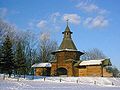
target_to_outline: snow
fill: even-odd
[[[51,67],[51,63],[37,63],[33,65],[31,66],[33,67]]]
[[[65,51],[63,50],[70,51],[77,51],[77,50],[65,48],[65,49],[60,50],[63,51],[61,50]]]
[[[28,76],[24,79],[25,78],[20,78],[18,81],[18,78],[7,78],[7,75],[4,81],[3,79],[3,75],[0,75],[0,90],[98,90],[96,89],[101,90],[120,90],[120,78],[115,78],[99,77],[45,77],[41,76],[37,77],[35,76],[33,80],[32,79],[31,80],[32,76]]]
[[[99,65],[103,63],[101,62],[105,59],[100,59],[102,60],[91,60],[83,61],[79,64],[80,66],[91,65]]]

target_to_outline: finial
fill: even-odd
[[[67,27],[68,25],[68,23],[69,19],[67,19],[66,21],[67,23]]]

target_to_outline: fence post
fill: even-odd
[[[5,75],[4,73],[3,80],[5,80]]]
[[[76,82],[78,83],[79,81],[77,78]]]
[[[62,81],[60,77],[60,83]]]
[[[112,84],[113,85],[114,85],[113,81]]]
[[[96,85],[96,81],[94,81],[95,86]]]
[[[18,76],[17,81],[19,81],[19,77]]]
[[[44,76],[44,80],[45,82],[45,78]]]
[[[32,76],[32,80],[34,80],[34,73]]]

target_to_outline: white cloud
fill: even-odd
[[[97,10],[99,8],[97,6],[93,4],[89,4],[79,3],[80,4],[76,5],[77,8],[82,9],[88,12],[92,12]]]
[[[100,14],[104,14],[108,12],[107,10],[101,8],[94,4],[84,3],[82,2],[78,4],[77,3],[76,8],[77,8],[84,11],[89,12],[94,12]]]
[[[62,18],[65,22],[68,18],[69,22],[70,22],[74,24],[79,24],[80,22],[80,16],[77,14],[64,14]]]
[[[37,22],[37,27],[41,29],[45,29],[47,26],[47,21],[45,20],[41,20],[41,22],[40,20],[38,24]]]
[[[101,14],[105,14],[109,12],[110,11],[108,11],[105,9],[99,9],[98,13]]]
[[[109,22],[107,21],[109,20],[105,19],[106,18],[102,16],[98,16],[94,18],[92,17],[85,18],[87,19],[84,21],[84,25],[91,28],[99,28],[107,26]]]
[[[60,13],[58,12],[54,12],[56,13],[52,13],[51,16],[51,21],[54,23],[56,23],[57,19],[60,15]]]
[[[67,21],[65,20],[69,19],[69,22],[75,24],[79,24],[80,22],[80,16],[77,14],[61,14],[58,12],[56,12],[49,15],[50,18],[42,20],[41,20],[36,24],[30,22],[28,25],[31,27],[33,27],[35,25],[36,26],[43,31],[44,29],[44,32],[56,32],[60,31],[61,27],[60,29],[60,25],[64,22],[62,21]]]
[[[44,33],[41,33],[40,38],[41,40],[45,41],[50,39],[50,33],[46,32],[42,32]]]
[[[3,17],[1,18],[5,17],[8,11],[7,8],[0,8],[0,17]]]

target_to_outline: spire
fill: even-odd
[[[65,21],[67,21],[67,25],[65,31],[61,33],[64,34],[64,37],[62,42],[59,48],[60,49],[70,49],[77,50],[75,45],[71,37],[72,32],[71,32],[69,27],[68,24],[68,19]]]
[[[70,31],[71,33],[68,23],[69,19],[66,20],[67,25],[65,31]]]
[[[68,23],[69,19],[67,19],[66,21],[67,23],[67,27],[68,25]]]
[[[61,33],[64,34],[64,38],[71,38],[71,36],[72,32],[71,32],[69,27],[68,24],[69,19],[66,20],[67,24],[67,25],[64,32]]]

